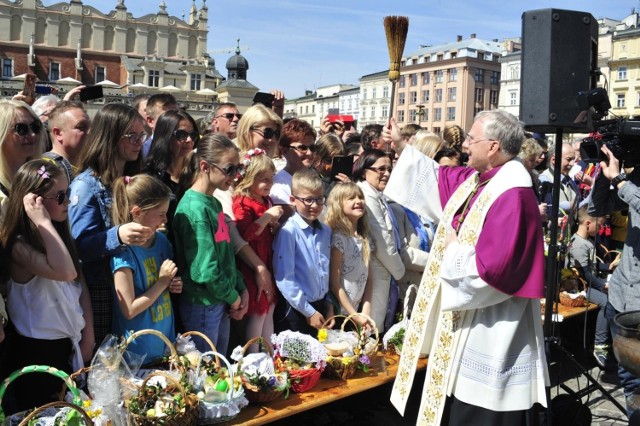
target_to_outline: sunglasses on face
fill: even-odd
[[[269,128],[264,128],[266,129],[253,129],[251,130],[261,135],[263,138],[268,139],[273,139],[271,138],[279,139],[280,137],[280,131]]]
[[[225,113],[216,117],[216,118],[220,118],[222,117],[229,121],[232,121],[235,116],[238,120],[241,119],[242,115],[243,114],[237,113]]]
[[[391,173],[392,171],[392,167],[383,166],[381,167],[376,167],[370,166],[372,167],[368,167],[368,169],[378,173],[380,174],[384,174],[387,172]]]
[[[70,188],[65,189],[67,190],[62,190],[57,192],[55,196],[51,197],[44,196],[40,196],[45,199],[51,199],[56,200],[56,201],[58,205],[62,205],[65,201],[65,200],[69,199],[71,190],[70,189]]]
[[[189,137],[190,137],[192,141],[195,141],[198,136],[198,132],[196,131],[188,132],[184,130],[180,129],[173,131],[173,134],[178,141],[182,142],[186,142]]]
[[[302,145],[290,145],[289,148],[293,149],[301,153],[305,153],[309,151],[313,153],[317,152],[317,146],[315,145],[311,145],[309,146],[301,144]]]
[[[123,138],[127,139],[128,142],[133,145],[140,145],[144,143],[148,137],[148,133],[143,132],[139,134],[133,133],[129,133],[122,136]]]
[[[218,169],[219,170],[228,177],[233,177],[233,178],[237,177],[240,172],[242,169],[242,165],[230,164],[224,167],[219,166],[215,163],[208,163],[209,165]]]
[[[304,198],[294,195],[293,196],[294,198],[302,202],[306,207],[310,207],[315,203],[318,205],[324,205],[326,200],[326,197],[311,198]]]
[[[28,135],[30,130],[34,135],[38,135],[41,129],[41,125],[35,121],[30,124],[22,123],[18,123],[14,126],[14,130],[19,136],[24,137]]]

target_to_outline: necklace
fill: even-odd
[[[486,185],[490,182],[492,178],[488,178],[486,181],[477,183],[477,184],[472,191],[466,201],[463,207],[461,214],[458,219],[458,223],[456,227],[456,232],[458,233],[468,213],[469,208],[472,200],[477,193],[480,188]]]

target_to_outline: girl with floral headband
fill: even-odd
[[[272,252],[273,235],[279,225],[278,219],[283,215],[283,206],[274,206],[269,195],[273,182],[273,177],[275,173],[275,166],[264,150],[260,148],[249,149],[242,159],[244,170],[240,179],[235,188],[235,195],[233,199],[233,210],[239,232],[272,273]],[[246,332],[246,339],[261,336],[268,341],[274,330],[273,323],[273,313],[277,299],[275,287],[259,288],[254,277],[254,271],[243,263],[239,263],[249,294],[248,320]],[[253,346],[250,350],[256,351],[258,347]]]
[[[6,355],[2,367],[10,372],[29,365],[48,365],[70,373],[84,366],[84,362],[91,359],[94,342],[92,314],[88,291],[81,279],[82,275],[79,261],[68,224],[69,183],[65,172],[53,163],[46,160],[31,160],[17,170],[5,213],[3,226],[0,231],[0,241],[4,250],[1,263],[7,266],[7,277],[2,277],[2,281],[7,280],[7,311],[17,331],[8,338]],[[35,407],[54,400],[60,388],[58,379],[50,376],[37,375],[32,377],[20,377],[12,387],[15,393],[15,407],[4,407],[8,413]]]

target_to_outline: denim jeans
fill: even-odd
[[[603,345],[607,343],[610,334],[608,321],[605,315],[605,309],[608,303],[608,296],[604,293],[594,288],[589,288],[587,295],[589,302],[596,304],[600,307],[596,321],[594,344],[599,345]]]
[[[640,379],[619,365],[618,370],[618,374],[620,382],[624,389],[624,393],[626,398],[626,402],[627,414],[630,416],[632,412],[640,407]],[[617,332],[617,328],[613,319],[614,319],[615,315],[619,313],[609,302],[605,309],[605,315],[610,325],[612,335],[615,339]]]
[[[230,319],[226,311],[227,304],[219,304],[207,306],[198,304],[192,304],[181,299],[180,304],[180,313],[182,322],[186,331],[197,331],[201,332],[211,339],[219,353],[226,357],[227,353],[230,331]],[[196,336],[191,336],[199,351],[204,352],[212,350],[208,344],[202,339]]]

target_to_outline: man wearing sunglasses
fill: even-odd
[[[238,123],[242,115],[234,103],[221,103],[213,110],[212,127],[214,132],[225,134],[229,139],[235,139],[237,134],[237,129]]]
[[[273,184],[270,195],[275,205],[276,204],[290,205],[292,178],[294,173],[301,169],[310,168],[314,162],[316,149],[315,141],[316,133],[312,126],[304,120],[292,119],[283,126],[281,136],[279,141],[280,153],[286,161],[286,166],[274,176]]]

